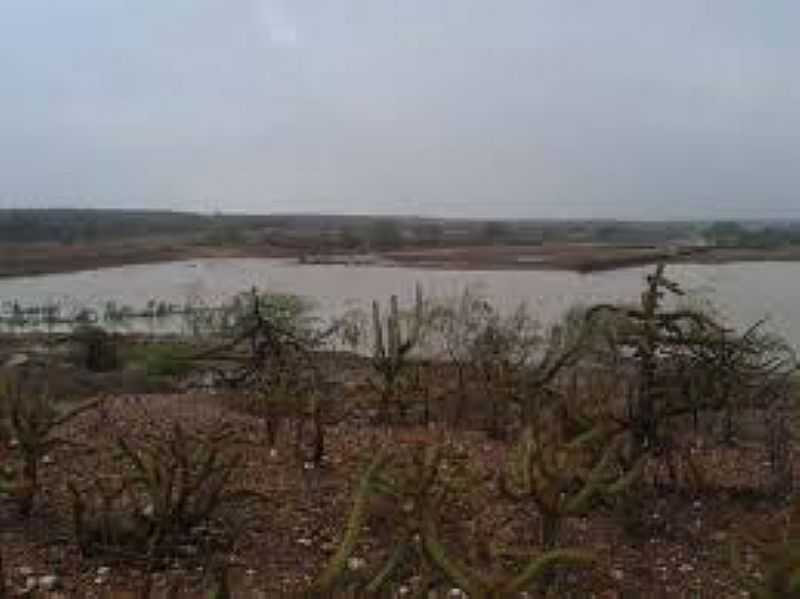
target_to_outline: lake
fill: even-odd
[[[543,323],[553,323],[570,305],[614,301],[637,301],[642,289],[643,277],[653,268],[641,267],[587,274],[550,270],[453,271],[374,266],[300,265],[295,260],[253,259],[213,259],[129,266],[82,272],[18,278],[0,279],[0,304],[15,301],[24,306],[57,303],[70,309],[85,307],[101,308],[109,301],[141,308],[151,300],[183,304],[190,300],[201,300],[208,304],[220,303],[237,292],[256,286],[260,289],[301,295],[312,301],[319,316],[329,318],[354,307],[368,308],[372,298],[386,301],[391,294],[398,294],[402,302],[413,302],[415,284],[420,283],[426,296],[443,297],[458,295],[466,286],[478,291],[501,309],[509,310],[524,302]],[[691,301],[713,302],[727,322],[739,328],[766,317],[770,329],[783,335],[796,348],[800,348],[800,262],[747,262],[718,265],[670,265],[667,274],[680,283],[691,296]]]

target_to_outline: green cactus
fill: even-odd
[[[388,422],[389,407],[395,396],[400,377],[409,364],[408,355],[418,344],[422,328],[424,307],[421,287],[417,286],[416,292],[414,313],[405,336],[401,329],[401,316],[396,294],[391,296],[389,313],[384,323],[378,301],[373,301],[372,306],[374,346],[372,361],[373,368],[380,375],[380,381],[376,386],[380,389],[382,415],[384,422]]]
[[[348,560],[354,553],[360,532],[371,514],[376,510],[380,500],[389,500],[396,543],[391,554],[385,562],[365,576],[363,584],[351,587],[373,596],[388,589],[403,567],[407,570],[413,561],[425,571],[432,571],[440,581],[444,580],[475,598],[488,599],[513,596],[535,585],[546,584],[555,567],[589,567],[595,559],[590,553],[575,549],[550,549],[532,556],[516,571],[503,576],[490,576],[465,563],[446,546],[438,533],[442,506],[448,495],[461,489],[452,483],[451,464],[446,469],[442,445],[426,441],[394,452],[384,449],[374,458],[361,480],[340,547],[315,583],[309,596],[325,596],[343,588],[348,582],[346,570]]]
[[[390,455],[385,451],[380,451],[367,468],[359,483],[345,529],[343,538],[337,550],[313,585],[309,596],[318,596],[330,593],[336,588],[356,547],[362,529],[369,513],[369,501],[376,492],[376,482],[379,475],[387,465]]]
[[[585,514],[596,499],[616,496],[629,488],[638,479],[643,463],[642,458],[631,468],[624,472],[615,463],[623,439],[616,428],[603,422],[575,432],[573,438],[563,439],[555,426],[528,427],[516,449],[505,477],[501,478],[501,487],[505,494],[517,500],[533,500],[542,518],[542,544],[547,549],[555,548],[564,520]]]
[[[768,527],[740,531],[734,535],[734,540],[731,546],[731,565],[744,591],[755,599],[800,599],[800,500],[795,500],[784,526]],[[742,544],[755,550],[764,569],[763,575],[756,578],[747,575],[740,557]]]

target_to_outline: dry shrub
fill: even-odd
[[[14,441],[14,454],[10,464],[5,466],[4,477],[8,480],[3,484],[18,503],[21,515],[28,517],[33,509],[36,497],[40,489],[39,471],[42,460],[58,447],[74,444],[56,435],[56,430],[75,417],[98,406],[102,400],[92,401],[67,411],[59,410],[51,397],[45,391],[27,395],[18,381],[8,381],[0,390],[0,417],[0,428],[5,428],[8,434]]]
[[[112,458],[115,465],[115,474],[108,476],[94,476],[83,486],[70,482],[76,537],[83,553],[89,555],[104,554],[153,560],[183,554],[192,555],[200,552],[201,547],[208,552],[217,550],[231,542],[238,525],[230,518],[234,513],[243,514],[248,504],[263,500],[260,495],[238,487],[236,481],[243,459],[236,433],[231,427],[220,423],[209,430],[189,431],[176,421],[170,426],[149,428],[135,437],[124,432],[114,433]]]

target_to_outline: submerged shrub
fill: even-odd
[[[190,348],[181,344],[163,343],[152,343],[150,344],[136,346],[130,349],[126,358],[128,362],[140,366],[148,376],[160,377],[179,376],[188,372],[192,367],[192,352]]]
[[[78,346],[78,358],[83,367],[92,372],[104,372],[116,369],[119,364],[116,341],[104,330],[98,326],[85,325],[77,328],[73,334],[73,338]]]

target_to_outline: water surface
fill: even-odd
[[[509,310],[524,302],[543,323],[553,323],[570,305],[639,300],[644,277],[652,268],[640,267],[588,274],[548,270],[456,271],[374,266],[301,265],[292,260],[246,258],[242,259],[212,259],[118,267],[92,271],[31,277],[0,279],[0,303],[16,301],[23,305],[55,303],[74,308],[86,306],[101,309],[107,301],[143,308],[151,299],[179,304],[201,300],[208,304],[218,304],[236,293],[256,286],[263,290],[300,294],[314,303],[317,314],[324,318],[333,317],[353,307],[367,308],[372,299],[386,300],[392,294],[399,294],[401,301],[412,302],[415,283],[422,284],[426,296],[443,297],[456,295],[466,287],[478,290],[501,309]],[[690,293],[692,302],[713,302],[730,325],[741,327],[765,317],[771,329],[784,335],[795,347],[800,348],[800,263],[782,262],[747,262],[719,265],[671,265],[666,272]]]

